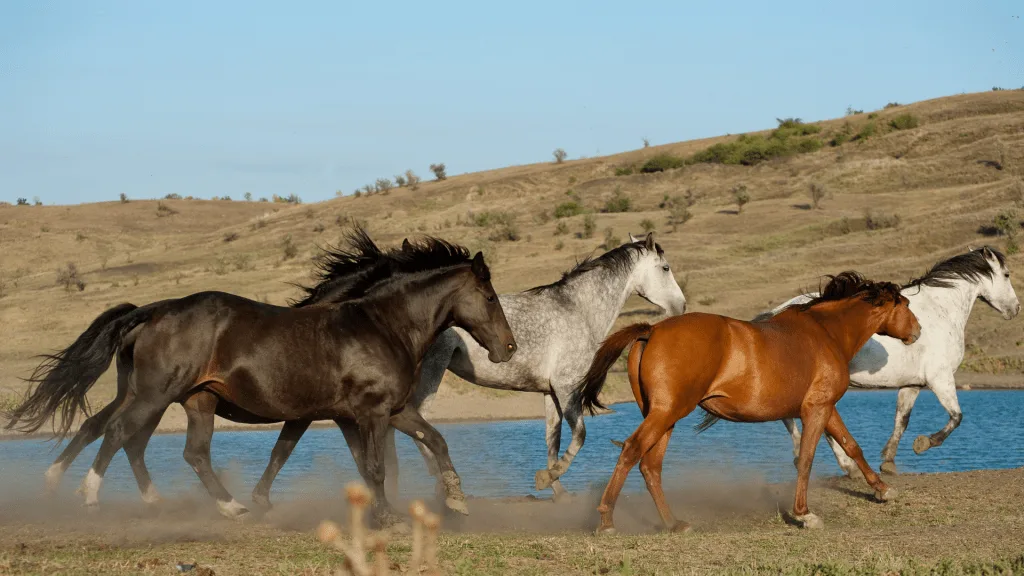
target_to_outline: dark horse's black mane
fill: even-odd
[[[315,261],[317,283],[311,287],[298,286],[305,294],[304,298],[290,302],[291,307],[305,307],[315,304],[334,303],[363,296],[370,287],[396,274],[408,274],[470,263],[470,254],[467,248],[437,238],[428,236],[413,242],[406,241],[401,248],[385,250],[380,249],[362,228],[356,228],[346,234],[344,241],[348,246],[328,246],[322,249]]]
[[[880,306],[890,302],[899,302],[901,286],[893,283],[884,281],[876,282],[866,279],[858,273],[853,271],[846,271],[836,275],[826,275],[829,281],[824,287],[819,289],[820,296],[796,307],[800,310],[806,310],[820,303],[847,299],[857,296],[874,306]]]
[[[578,263],[571,269],[564,272],[559,280],[550,284],[530,288],[527,292],[535,293],[564,287],[568,281],[592,270],[603,268],[618,272],[628,269],[634,262],[634,257],[639,255],[645,248],[644,240],[634,241],[614,248],[595,258],[588,256]],[[660,244],[655,244],[655,248],[659,256],[664,253]]]
[[[986,245],[981,248],[957,255],[936,264],[924,275],[907,283],[902,287],[907,288],[917,286],[942,287],[952,287],[951,280],[962,279],[972,282],[976,282],[984,276],[992,277],[994,272],[988,261],[986,254],[992,254],[1001,266],[1005,267],[1005,256],[997,249]]]

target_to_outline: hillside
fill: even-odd
[[[307,282],[316,245],[336,241],[351,219],[362,220],[379,243],[391,245],[410,235],[432,233],[486,252],[498,291],[514,291],[555,280],[563,270],[604,243],[606,232],[621,240],[650,220],[692,308],[747,318],[816,284],[820,275],[853,268],[873,278],[904,281],[925,271],[932,263],[978,244],[989,243],[1005,249],[1005,238],[987,236],[996,215],[1024,202],[1024,91],[1002,91],[948,97],[815,123],[822,131],[802,137],[824,143],[818,150],[767,160],[752,166],[700,162],[648,175],[634,170],[659,154],[687,158],[715,144],[736,142],[737,135],[651,147],[611,156],[519,166],[457,176],[382,193],[302,205],[233,201],[181,200],[110,202],[69,206],[0,206],[0,337],[0,396],[21,393],[35,354],[67,346],[105,308],[127,300],[137,304],[214,288],[282,305],[299,292],[288,282]],[[1018,375],[1024,372],[1024,320],[1006,321],[979,303],[967,328],[970,355],[962,370]],[[473,390],[451,378],[446,397],[453,402],[471,402],[500,416],[502,404],[526,403],[505,415],[539,415],[540,397],[525,400]],[[673,232],[665,199],[683,196],[689,190],[695,199],[690,219]],[[556,206],[575,200],[594,215],[593,237],[577,237],[588,215],[553,218]],[[84,292],[55,285],[55,270],[73,261],[86,285]],[[113,373],[106,374],[92,393],[97,401],[113,396]],[[609,199],[628,197],[629,212],[601,213]],[[732,189],[744,184],[751,200],[737,214]],[[823,186],[827,194],[817,210],[810,205],[810,185]],[[650,310],[650,305],[633,297],[626,311]],[[297,255],[285,259],[285,238],[290,238]],[[1012,269],[1022,270],[1023,255],[1009,256]]]

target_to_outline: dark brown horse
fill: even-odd
[[[124,400],[108,415],[103,444],[85,481],[86,505],[95,505],[102,476],[113,454],[138,432],[155,424],[171,402],[181,402],[190,420],[184,455],[226,516],[243,515],[247,510],[231,497],[211,469],[209,450],[215,412],[236,421],[263,422],[326,419],[350,421],[358,435],[357,463],[364,478],[375,491],[377,519],[384,525],[396,521],[383,493],[382,441],[388,424],[412,434],[429,425],[406,405],[426,350],[440,332],[453,325],[463,327],[489,351],[492,362],[507,361],[515,351],[515,342],[490,282],[490,273],[480,253],[471,259],[466,249],[431,237],[392,253],[387,265],[399,273],[377,280],[370,295],[332,305],[284,309],[224,293],[208,292],[140,307],[123,305],[104,313],[66,350],[51,357],[36,375],[39,385],[12,414],[8,427],[30,430],[61,411],[63,433],[71,423],[66,416],[84,404],[85,392],[105,369],[115,351],[130,351],[132,363]],[[374,273],[361,281],[374,281]]]
[[[797,464],[798,474],[792,519],[808,529],[822,527],[822,521],[807,509],[806,491],[815,449],[823,432],[827,430],[857,464],[879,500],[888,502],[897,494],[870,467],[834,407],[849,386],[848,362],[873,334],[887,335],[911,345],[919,336],[921,328],[896,284],[868,281],[852,271],[831,278],[818,298],[762,322],[748,322],[712,314],[694,313],[672,317],[654,325],[643,323],[628,326],[607,338],[595,356],[587,375],[578,385],[571,402],[594,413],[607,372],[627,346],[632,346],[628,358],[628,373],[633,392],[645,420],[626,441],[598,509],[602,516],[598,532],[613,532],[612,511],[629,471],[637,462],[667,530],[688,531],[689,524],[677,521],[666,503],[661,485],[662,462],[675,423],[700,406],[708,413],[697,431],[704,430],[719,419],[741,422],[760,422],[800,417],[804,431]]]

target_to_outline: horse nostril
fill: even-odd
[[[507,344],[507,349],[510,351],[514,351],[515,349],[515,344],[511,343]]]

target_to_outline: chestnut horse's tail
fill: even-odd
[[[650,323],[638,323],[626,327],[607,337],[598,350],[587,373],[581,381],[577,383],[568,403],[569,408],[579,413],[584,409],[593,415],[596,410],[605,408],[597,398],[605,382],[607,373],[612,366],[618,359],[624,350],[638,340],[649,338],[653,327]]]

